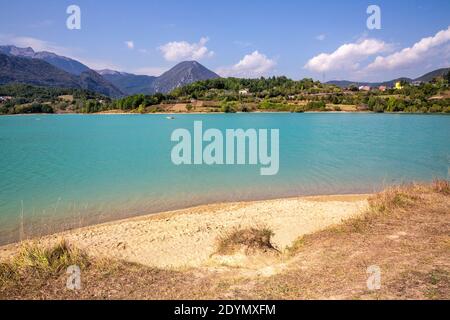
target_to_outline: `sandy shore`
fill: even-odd
[[[368,195],[341,195],[339,196],[319,196],[236,203],[207,205],[186,209],[134,218],[82,228],[42,238],[40,242],[48,243],[64,238],[72,244],[87,251],[91,255],[98,257],[117,258],[150,266],[168,268],[199,267],[208,263],[215,251],[218,237],[238,227],[248,227],[263,226],[271,228],[275,234],[273,241],[275,246],[281,250],[289,246],[299,237],[339,223],[343,220],[359,214],[366,208]],[[19,244],[12,244],[0,248],[0,258],[5,258],[16,252]]]

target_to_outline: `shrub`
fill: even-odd
[[[441,106],[437,104],[434,104],[430,107],[429,112],[435,113],[439,113],[442,112],[442,106]]]
[[[223,102],[221,106],[221,108],[222,112],[227,113],[236,113],[237,107],[237,103],[233,101],[229,101],[231,102]]]
[[[296,106],[292,108],[291,111],[292,112],[299,113],[303,113],[305,112],[304,107],[300,106]]]
[[[306,106],[306,110],[323,111],[327,110],[326,109],[326,105],[325,102],[321,101],[309,101]]]
[[[44,104],[36,103],[34,103],[30,105],[19,105],[14,108],[14,113],[54,113],[54,111],[52,107],[48,105]]]

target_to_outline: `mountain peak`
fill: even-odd
[[[136,94],[141,93],[145,94],[162,93],[168,93],[178,87],[186,85],[197,81],[218,78],[219,76],[196,61],[182,61],[158,77],[147,76],[143,75],[138,75],[106,69],[98,71],[103,77],[112,83],[126,94]]]
[[[35,54],[35,52],[31,47],[21,48],[18,47],[13,45],[3,45],[5,46],[0,46],[0,53],[1,53],[12,56],[19,56],[24,57],[33,58]]]
[[[220,76],[205,67],[197,61],[184,61],[179,63],[156,79],[153,85],[155,92],[167,93],[179,87],[198,81],[219,78]]]
[[[67,57],[57,55],[56,53],[46,51],[36,52],[30,47],[24,48],[20,48],[13,45],[7,45],[5,46],[0,46],[0,52],[10,56],[14,56],[18,57],[39,59],[47,62],[54,66],[67,72],[74,75],[79,75],[83,72],[90,70],[87,66],[77,61]]]

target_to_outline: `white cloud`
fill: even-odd
[[[125,46],[126,44],[127,48],[133,50],[135,46],[134,45],[134,41],[130,40],[131,41],[125,41]]]
[[[431,56],[438,55],[443,56],[449,53],[450,46],[443,46],[450,41],[450,25],[448,29],[440,31],[433,36],[422,39],[411,47],[408,47],[387,56],[378,56],[372,63],[367,66],[367,71],[382,70],[390,70],[408,67],[424,61]]]
[[[164,58],[168,61],[195,60],[199,60],[204,58],[213,56],[214,52],[209,50],[205,45],[210,40],[206,37],[202,37],[198,43],[189,43],[185,41],[175,42],[170,42],[161,46],[158,48],[163,54]]]
[[[225,67],[217,69],[217,73],[224,77],[228,77],[232,76],[237,77],[246,77],[251,78],[263,76],[268,74],[276,65],[275,60],[269,58],[265,55],[255,50],[253,53],[245,55],[238,63],[230,67]]]
[[[321,34],[317,36],[316,35],[316,40],[322,41],[326,39],[326,35],[325,34]]]
[[[310,59],[304,67],[310,71],[321,72],[325,72],[335,70],[355,70],[359,68],[361,61],[373,55],[388,51],[391,46],[382,41],[375,39],[366,39],[356,43],[350,43],[340,46],[337,50],[332,53],[322,53]]]

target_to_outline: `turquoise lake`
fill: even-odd
[[[175,120],[168,120],[165,115],[51,115],[5,116],[0,118],[0,243],[18,240],[21,234],[29,236],[105,221],[212,202],[260,199],[317,194],[367,193],[376,191],[388,185],[412,181],[429,181],[435,178],[449,178],[450,152],[450,115],[353,114],[319,113],[295,114],[262,114],[247,114],[175,115]],[[170,141],[171,132],[178,128],[186,128],[192,131],[194,121],[202,120],[204,129],[280,129],[280,166],[278,174],[273,176],[260,176],[260,165],[231,165],[209,166],[205,165],[175,166],[170,159],[171,151],[175,143]]]

